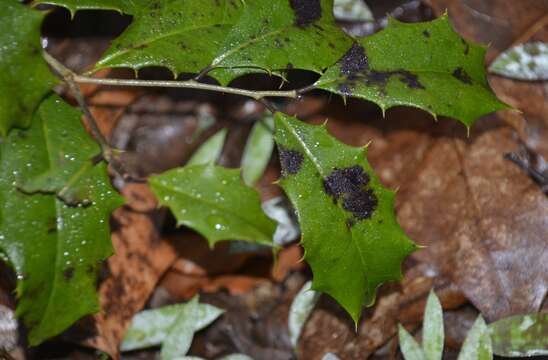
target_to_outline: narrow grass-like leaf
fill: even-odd
[[[190,306],[187,304],[175,304],[156,309],[142,311],[134,316],[130,326],[125,335],[120,348],[123,351],[129,351],[146,348],[159,345],[166,339],[173,325],[177,320],[179,314],[183,312],[185,307]],[[198,331],[206,327],[219,317],[224,311],[208,304],[198,304],[194,309],[196,313],[196,321],[194,324],[194,330]]]
[[[489,324],[489,330],[492,339],[493,351],[497,356],[514,357],[524,357],[548,355],[548,313],[520,315],[499,320],[493,323]]]
[[[431,290],[426,303],[423,324],[423,339],[422,344],[424,353],[427,360],[441,360],[442,358],[444,343],[444,330],[443,313],[441,305],[438,298],[432,289]]]
[[[18,185],[41,174],[67,169],[62,163],[75,164],[67,167],[76,171],[93,156],[99,153],[100,149],[86,132],[80,122],[81,113],[65,103],[56,95],[47,98],[40,106],[28,130],[13,130],[0,145],[0,250],[6,254],[18,277],[17,294],[19,298],[17,312],[29,329],[29,344],[36,345],[50,337],[57,335],[83,316],[98,311],[99,307],[96,291],[96,274],[101,262],[112,253],[108,220],[111,212],[124,201],[111,187],[105,163],[101,163],[89,169],[85,179],[92,202],[85,206],[69,206],[53,194],[27,194],[17,189]],[[63,173],[63,177],[70,179],[76,174]]]
[[[184,305],[184,306],[178,314],[174,322],[170,328],[167,336],[162,343],[161,351],[160,355],[162,360],[171,360],[180,356],[184,356],[190,348],[196,329],[196,324],[198,320],[198,309],[199,305],[197,296]]]
[[[200,164],[215,163],[218,159],[222,151],[225,142],[227,131],[226,129],[222,129],[215,134],[211,137],[199,147],[189,160],[186,165],[193,165]]]
[[[211,246],[222,240],[243,240],[257,243],[272,244],[272,237],[276,227],[275,222],[268,218],[261,209],[259,195],[254,189],[246,186],[241,178],[239,170],[220,167],[210,163],[202,165],[193,165],[171,170],[159,175],[150,177],[149,182],[152,189],[161,204],[169,207],[175,216],[179,224],[187,226],[197,231],[207,238]]]
[[[399,325],[399,330],[398,332],[400,348],[405,360],[422,360],[427,359],[423,351],[412,335],[408,333],[406,329],[401,325]]]
[[[262,176],[270,160],[274,146],[273,132],[274,128],[274,118],[270,115],[265,115],[264,119],[255,123],[248,138],[244,151],[241,164],[243,181],[249,186],[253,186]]]
[[[320,297],[320,293],[311,290],[311,282],[307,282],[303,286],[294,299],[290,307],[288,322],[289,331],[291,344],[296,347],[303,327]]]
[[[401,263],[406,256],[416,249],[416,245],[407,237],[397,222],[394,212],[394,202],[395,192],[384,188],[366,160],[366,149],[352,147],[339,142],[329,134],[324,126],[309,125],[285,114],[277,113],[275,117],[275,140],[278,145],[283,178],[279,182],[295,207],[301,227],[305,258],[311,267],[313,275],[312,289],[330,294],[349,313],[356,323],[359,319],[363,306],[373,303],[377,287],[383,282],[401,279]]]
[[[469,128],[479,116],[509,107],[496,98],[487,81],[484,65],[485,48],[465,41],[453,30],[446,15],[437,19],[430,22],[407,24],[391,18],[386,29],[371,36],[359,39],[345,55],[316,82],[316,87],[345,96],[357,97],[375,102],[384,110],[396,106],[404,105],[421,108],[435,116],[442,115],[458,119]]]
[[[0,137],[6,136],[9,130],[14,127],[24,128],[29,126],[34,112],[42,100],[57,82],[56,78],[52,75],[41,55],[40,29],[45,14],[31,9],[14,0],[0,0],[0,133]]]
[[[489,335],[487,326],[483,318],[479,315],[469,332],[463,344],[457,360],[491,360],[493,356],[491,344],[491,340]]]
[[[548,43],[535,42],[523,44],[511,48],[499,55],[489,68],[490,72],[511,78],[522,80],[529,80],[533,81],[548,80]]]

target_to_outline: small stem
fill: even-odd
[[[59,73],[68,85],[85,116],[87,120],[87,123],[90,128],[93,135],[98,142],[105,158],[108,161],[111,155],[112,149],[98,127],[97,122],[93,115],[91,113],[81,92],[79,87],[76,83],[76,78],[79,77],[45,51],[43,54],[45,59],[55,71]]]
[[[186,88],[212,91],[245,96],[258,100],[267,97],[297,98],[297,90],[281,91],[257,91],[228,87],[217,85],[200,83],[194,80],[179,81],[169,80],[151,80],[121,79],[94,78],[78,75],[74,75],[74,81],[78,83],[85,83],[115,86],[157,87],[182,88]]]

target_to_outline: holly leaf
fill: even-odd
[[[364,304],[370,305],[374,302],[376,288],[383,282],[401,279],[401,262],[409,254],[416,249],[416,245],[407,237],[397,222],[394,213],[394,202],[395,192],[383,187],[366,159],[367,148],[354,148],[339,142],[329,134],[324,126],[309,125],[278,112],[275,117],[275,139],[278,146],[283,178],[279,181],[296,209],[301,227],[305,258],[311,266],[313,274],[313,290],[324,292],[335,298],[357,323]]]
[[[394,106],[405,105],[420,108],[435,116],[440,115],[451,117],[459,120],[469,128],[479,116],[510,107],[498,99],[489,87],[484,67],[485,47],[470,43],[461,38],[452,28],[446,15],[435,20],[430,22],[407,24],[390,17],[387,28],[377,34],[357,40],[346,54],[315,83],[316,87],[345,96],[359,97],[377,103],[383,111]]]
[[[40,106],[29,129],[12,131],[0,145],[0,250],[6,254],[17,275],[18,280],[17,293],[19,300],[17,311],[29,329],[29,344],[36,345],[50,337],[57,335],[83,316],[98,311],[99,307],[96,291],[96,273],[101,261],[112,253],[108,220],[110,213],[122,203],[122,199],[111,187],[105,164],[99,164],[85,173],[93,187],[89,190],[94,201],[87,206],[69,206],[53,194],[40,193],[31,195],[22,192],[16,187],[25,180],[56,169],[64,161],[77,164],[89,160],[87,156],[101,151],[97,145],[92,149],[92,141],[80,123],[81,114],[64,102],[58,96],[54,95],[47,98]]]
[[[263,213],[260,203],[259,194],[252,188],[245,185],[241,178],[239,170],[225,168],[208,163],[200,165],[192,165],[171,170],[159,175],[150,177],[149,184],[161,204],[169,207],[175,216],[179,224],[187,226],[197,231],[207,238],[211,246],[222,240],[244,240],[256,243],[271,244],[276,224]]]
[[[97,65],[97,69],[109,67],[128,67],[136,70],[149,66],[165,66],[176,76],[181,73],[197,73],[206,68],[213,69],[209,74],[223,84],[227,84],[236,77],[251,73],[264,72],[280,75],[287,69],[303,69],[320,73],[335,62],[351,46],[351,39],[336,25],[332,12],[334,0],[255,0],[251,1],[233,0],[192,0],[184,1],[152,0],[144,1],[132,6],[126,1],[109,0],[108,5],[100,5],[98,1],[52,0],[41,0],[40,2],[65,6],[73,12],[79,9],[114,9],[134,15],[134,21],[121,36],[116,38]]]
[[[133,14],[136,8],[134,0],[39,0],[34,2],[34,4],[45,4],[61,6],[67,8],[70,12],[73,18],[77,10],[112,10],[127,14]]]
[[[56,79],[51,73],[41,55],[40,29],[44,15],[40,12],[31,9],[14,0],[0,0],[0,94],[0,136],[6,136],[9,130],[14,127],[24,128],[30,125],[33,113],[41,101],[56,83]]]
[[[253,72],[265,72],[281,75],[284,69],[297,69],[308,70],[319,73],[332,64],[351,46],[351,38],[344,33],[335,22],[333,14],[333,0],[258,0],[247,2],[241,17],[226,37],[209,66],[215,68],[222,67],[209,73],[222,84],[227,84],[237,76]]]

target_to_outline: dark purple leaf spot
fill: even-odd
[[[417,75],[405,70],[398,70],[394,71],[371,71],[366,74],[366,83],[369,85],[376,85],[381,87],[385,87],[389,79],[393,76],[395,76],[402,82],[412,89],[425,89],[424,85],[420,82]]]
[[[70,281],[73,277],[74,276],[75,268],[73,267],[67,267],[63,272],[63,276],[66,281]]]
[[[350,79],[354,78],[360,73],[365,71],[369,69],[368,60],[363,47],[356,43],[354,43],[351,48],[347,51],[339,61],[340,65],[340,73]]]
[[[332,197],[335,203],[341,203],[344,210],[352,213],[357,220],[362,220],[370,218],[377,207],[378,201],[372,189],[367,189],[370,179],[368,174],[366,174],[361,166],[356,165],[351,167],[339,169],[334,169],[332,173],[324,179],[324,189],[327,194]],[[349,225],[348,220],[345,224]]]
[[[297,151],[284,149],[283,147],[279,147],[279,154],[282,172],[282,176],[292,175],[298,173],[301,167],[302,163],[304,159],[303,154]]]
[[[464,83],[470,85],[472,84],[472,80],[470,76],[468,74],[462,67],[457,67],[452,74],[455,78]]]
[[[299,27],[306,27],[310,25],[316,21],[321,18],[321,14],[322,12],[320,0],[290,0],[290,4],[295,13],[295,24]]]

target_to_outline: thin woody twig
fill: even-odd
[[[76,83],[76,77],[78,76],[46,52],[44,52],[44,58],[57,73],[65,80],[84,114],[93,135],[96,139],[100,146],[104,157],[108,161],[111,154],[111,148],[107,141],[101,132],[94,117],[91,113],[81,92],[79,87]]]

